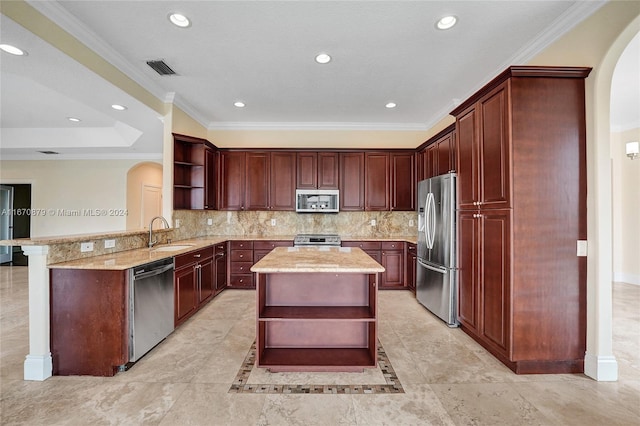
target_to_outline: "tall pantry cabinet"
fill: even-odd
[[[458,190],[459,280],[458,318],[462,329],[516,373],[582,373],[586,342],[586,258],[576,256],[577,240],[586,240],[586,169],[584,81],[591,68],[511,66],[451,113],[456,117]]]

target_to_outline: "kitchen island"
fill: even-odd
[[[257,367],[268,368],[271,372],[290,371],[342,371],[353,372],[376,367],[377,324],[377,295],[379,274],[385,269],[358,247],[277,247],[250,269],[256,273],[256,329]]]

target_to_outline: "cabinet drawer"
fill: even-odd
[[[211,246],[198,250],[192,251],[181,255],[175,256],[174,261],[175,265],[175,269],[185,266],[189,264],[199,262],[205,259],[213,257],[213,246]]]
[[[254,278],[253,274],[231,274],[229,281],[229,287],[240,287],[249,288],[254,287]]]
[[[253,246],[254,250],[270,250],[276,247],[293,247],[293,240],[280,240],[278,241],[254,241]]]
[[[358,247],[362,249],[363,250],[380,250],[381,248],[381,243],[378,241],[343,241],[342,244],[343,247]]]
[[[231,250],[242,249],[247,249],[252,250],[253,248],[253,241],[231,241],[230,244],[230,248]]]
[[[233,250],[232,249],[230,258],[231,262],[253,262],[253,250]]]
[[[381,246],[382,250],[402,250],[403,248],[403,244],[402,242],[392,241],[385,241],[381,243]]]
[[[254,263],[256,263],[272,251],[273,250],[268,249],[266,250],[255,250],[254,253]]]
[[[254,262],[231,262],[230,265],[230,273],[233,274],[247,274],[251,273],[250,268],[252,267],[253,263]]]
[[[226,253],[227,251],[227,244],[225,243],[218,243],[220,244],[215,244],[213,247],[216,254],[221,253]]]

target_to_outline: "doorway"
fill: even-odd
[[[2,184],[0,187],[0,239],[3,240],[7,239],[30,238],[31,213],[31,184]],[[18,266],[28,266],[28,260],[20,246],[0,246],[0,264],[10,264]]]

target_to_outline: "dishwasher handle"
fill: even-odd
[[[174,264],[172,263],[156,269],[153,269],[139,273],[134,273],[134,279],[141,279],[156,275],[158,275],[168,271],[174,269]]]

